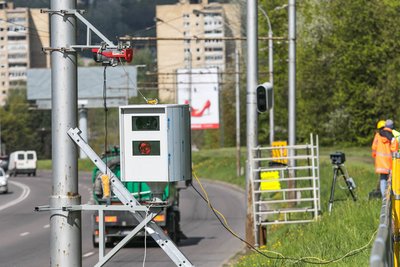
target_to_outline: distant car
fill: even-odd
[[[7,193],[8,191],[8,181],[9,175],[7,174],[6,173],[1,167],[0,170],[0,193]]]
[[[6,155],[4,156],[0,156],[0,168],[4,168],[3,169],[6,173],[8,169],[9,158],[10,157]]]

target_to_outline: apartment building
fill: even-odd
[[[48,15],[40,13],[40,9],[15,8],[11,2],[4,1],[0,1],[0,105],[4,105],[8,94],[9,90],[17,88],[25,87],[27,76],[27,72],[28,68],[50,67],[50,57],[42,52],[42,46],[49,46],[49,30]]]
[[[232,4],[208,3],[208,0],[204,0],[199,3],[193,4],[188,0],[182,0],[173,5],[158,5],[156,8],[157,32],[157,49],[158,81],[159,97],[162,102],[176,102],[176,70],[181,69],[217,67],[220,72],[226,71],[227,57],[234,53],[235,47],[240,48],[240,42],[234,38],[227,40],[227,37],[240,37],[241,32],[240,9],[238,5]]]

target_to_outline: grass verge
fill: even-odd
[[[91,172],[93,170],[94,166],[94,164],[88,159],[79,159],[78,162],[78,171],[87,171]],[[40,169],[45,170],[51,170],[52,168],[52,161],[50,160],[38,160],[37,163],[37,167],[40,171]]]
[[[321,198],[322,214],[317,222],[305,224],[272,226],[268,227],[267,232],[268,238],[267,245],[260,249],[270,257],[278,257],[270,250],[281,254],[287,259],[270,259],[253,252],[244,255],[231,265],[240,267],[259,266],[315,266],[320,264],[313,264],[297,260],[300,259],[325,265],[330,261],[329,266],[369,266],[369,259],[372,242],[379,220],[381,200],[368,200],[368,193],[376,187],[378,178],[374,170],[369,148],[348,148],[339,150],[346,153],[346,160],[345,165],[350,175],[355,181],[357,185],[356,191],[357,201],[353,201],[345,185],[343,180],[338,180],[336,184],[335,199],[332,214],[328,214],[327,210],[333,176],[333,169],[330,161],[329,154],[339,149],[333,148],[321,148],[320,153],[320,166]],[[229,182],[244,187],[245,183],[244,176],[236,177],[235,154],[235,149],[222,149],[197,152],[193,154],[194,167],[199,176]]]

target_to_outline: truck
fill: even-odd
[[[37,162],[37,158],[36,151],[32,150],[27,150],[29,151],[15,151],[10,154],[8,164],[8,171],[11,177],[12,176],[16,176],[19,174],[27,174],[28,176],[33,175],[31,176],[36,176]]]
[[[177,244],[186,237],[182,232],[180,226],[179,193],[180,189],[188,187],[188,182],[183,185],[180,183],[170,183],[166,185],[163,195],[163,204],[151,206],[152,192],[149,186],[144,182],[122,182],[128,190],[141,204],[150,205],[151,212],[158,213],[153,220],[167,233],[173,242]],[[105,245],[109,247],[121,240],[131,232],[138,224],[138,223],[130,211],[104,211],[105,238]],[[103,198],[103,194],[101,178],[102,174],[96,166],[92,172],[93,194],[95,204],[100,205],[123,205],[113,194],[109,199]],[[118,147],[115,147],[103,155],[102,159],[113,173],[120,179],[120,152]],[[94,212],[92,219],[93,225],[93,247],[99,247],[99,217],[97,212]],[[143,230],[135,236],[131,242],[140,242],[144,237],[144,232]]]

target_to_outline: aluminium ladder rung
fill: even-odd
[[[288,224],[301,223],[305,223],[312,222],[315,220],[311,219],[309,220],[279,220],[267,222],[260,222],[256,224],[260,225],[264,225],[281,224]]]
[[[252,150],[257,151],[268,150],[285,149],[299,149],[297,150],[304,149],[308,149],[317,148],[317,146],[314,146],[310,144],[306,144],[304,145],[290,145],[284,146],[266,147],[261,147],[259,146],[252,149]]]
[[[314,177],[310,176],[311,177],[301,177],[289,178],[269,179],[256,179],[252,181],[256,183],[267,182],[275,182],[280,181],[278,182],[295,181],[305,181],[310,180],[308,181],[318,180],[318,177]]]
[[[255,194],[260,193],[266,193],[283,192],[288,192],[305,191],[315,191],[313,190],[319,191],[315,189],[317,188],[309,187],[304,187],[306,188],[301,188],[285,189],[269,190],[254,190],[254,192]]]
[[[256,211],[256,214],[261,215],[281,214],[299,213],[302,212],[315,212],[316,208],[300,208],[296,209],[290,209],[272,210],[260,211]]]
[[[285,167],[272,168],[264,167],[260,167],[256,169],[253,170],[253,172],[270,171],[280,171],[297,170],[308,170],[317,169],[317,167],[309,166],[300,166],[290,167],[289,166]]]
[[[304,202],[313,201],[316,199],[312,198],[299,198],[301,199],[296,199],[276,200],[272,200],[268,201],[268,200],[259,201],[255,201],[254,204],[260,205],[265,204],[277,204],[281,203],[296,202]]]
[[[298,156],[288,157],[289,156],[283,157],[258,157],[254,158],[254,161],[272,161],[287,160],[291,159],[298,160],[302,160],[311,159],[315,158],[315,156],[309,155],[296,155]]]

